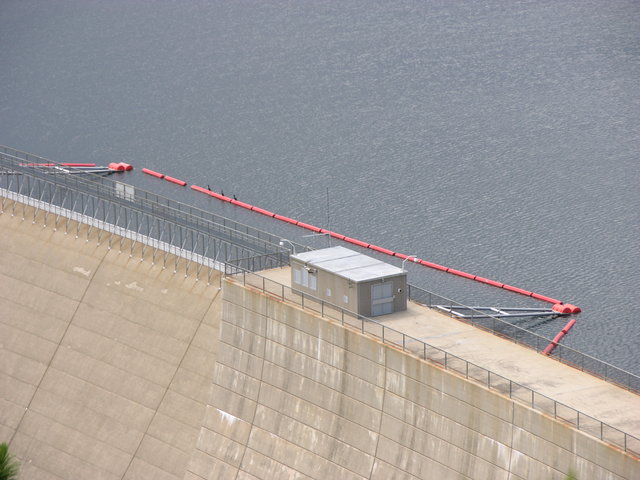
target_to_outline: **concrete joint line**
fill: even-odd
[[[92,278],[102,265],[106,256],[107,252],[104,252],[96,269],[87,284],[83,292],[81,297],[78,301],[73,313],[70,318],[64,331],[53,353],[50,358],[48,363],[29,401],[29,403],[25,409],[8,443],[10,445],[21,426],[27,412],[30,408],[34,398],[39,389],[41,384],[51,367],[51,365],[65,338],[71,325],[76,317],[78,309],[83,302],[91,283]]]
[[[265,353],[267,338],[266,333],[268,329],[269,315],[269,306],[268,297],[265,295],[261,295],[264,299],[265,303],[264,316],[265,326],[263,340],[264,338],[260,372],[259,385],[253,415],[251,422],[251,426],[247,440],[243,447],[242,455],[238,464],[238,467],[235,478],[237,480],[240,474],[244,460],[247,451],[250,438],[253,430],[258,406],[260,402],[260,398],[261,388],[263,384],[263,380],[265,360]]]
[[[511,404],[512,411],[511,428],[511,443],[509,451],[508,472],[508,473],[511,477],[512,471],[512,461],[514,445],[515,418],[515,408],[512,399]]]
[[[166,387],[156,409],[143,434],[127,466],[122,475],[121,479],[125,479],[134,459],[135,459],[144,440],[147,436],[161,440],[149,434],[149,429],[158,413],[158,410],[162,404],[181,366],[193,343],[193,341],[201,325],[203,324],[204,318],[210,309],[213,303],[217,297],[219,292],[216,292],[209,305],[202,315],[196,328],[195,329],[187,347],[184,352],[180,361]]]
[[[380,443],[381,430],[384,413],[385,402],[387,395],[386,381],[387,375],[387,362],[388,358],[384,349],[384,368],[383,391],[383,396],[381,408],[380,422],[378,426],[377,436],[376,443],[376,447],[374,453],[373,460],[369,476],[369,479],[371,479],[376,462],[378,458],[378,451]]]

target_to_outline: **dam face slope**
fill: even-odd
[[[219,301],[218,288],[152,264],[148,258],[141,262],[139,246],[114,241],[110,251],[105,241],[99,246],[97,233],[87,235],[86,226],[73,224],[67,231],[44,228],[39,217],[32,223],[33,212],[28,207],[23,221],[21,207],[14,218],[7,210],[0,219],[0,441],[10,442],[10,451],[21,463],[20,478],[151,479],[182,479],[199,433],[210,386],[218,335]]]

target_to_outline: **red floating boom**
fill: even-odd
[[[231,199],[230,202],[231,203],[237,206],[250,210],[252,210],[253,206],[249,204],[239,201],[235,199]]]
[[[382,253],[392,256],[395,256],[395,252],[394,252],[390,250],[379,247],[375,245],[369,245],[369,249]]]
[[[327,234],[332,237],[365,248],[405,260],[413,257],[358,240],[341,234],[298,221],[294,219],[284,216],[235,200],[229,198],[211,191],[192,185],[191,189],[204,193],[221,200],[226,201],[261,214],[272,217],[278,220],[298,226],[317,233]],[[554,305],[553,310],[562,313],[569,313],[574,314],[582,311],[579,307],[569,304],[565,305],[560,301],[556,299],[489,279],[420,259],[415,259],[415,262],[427,267],[455,275],[526,296],[542,301],[550,303]],[[143,172],[162,178],[161,174],[143,168]],[[562,305],[561,309],[558,305]]]
[[[542,353],[545,355],[549,355],[557,345],[562,337],[571,329],[576,322],[576,319],[571,319],[565,326],[554,338],[545,348]]]
[[[164,179],[172,183],[182,186],[186,186],[186,182],[182,180],[172,177],[168,176],[164,176]]]
[[[161,179],[164,178],[164,174],[145,168],[142,168],[141,171],[146,174],[156,177]],[[111,164],[110,163],[109,168],[111,168]]]
[[[254,206],[253,209],[253,211],[270,217],[274,217],[275,215],[275,213],[262,209],[258,207]]]
[[[308,224],[298,221],[297,226],[310,230],[314,232],[319,233],[321,232],[321,229],[318,227]]]
[[[277,214],[273,216],[275,218],[282,221],[296,225],[298,223],[297,220],[292,219],[288,217],[282,216]]]

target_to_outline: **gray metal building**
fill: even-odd
[[[406,272],[402,269],[379,260],[343,247],[339,246],[291,255],[290,259],[292,288],[311,295],[364,316],[378,316],[407,309],[407,289]]]

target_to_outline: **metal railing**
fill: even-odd
[[[431,308],[437,305],[443,305],[452,310],[458,307],[470,311],[470,318],[463,318],[455,317],[460,320],[529,348],[541,351],[552,341],[545,337],[508,322],[498,317],[489,315],[485,312],[481,312],[455,301],[412,285],[408,285],[408,298],[415,302]],[[558,343],[550,357],[580,370],[591,374],[635,393],[640,393],[640,377],[617,367],[561,344]],[[448,312],[449,316],[453,317],[454,313]],[[444,314],[443,310],[438,311]]]
[[[210,262],[228,262],[248,270],[257,270],[288,265],[290,251],[279,245],[279,238],[271,234],[217,215],[194,208],[98,175],[70,175],[51,168],[44,168],[32,165],[40,163],[55,164],[51,161],[6,147],[0,146],[0,187],[5,193],[1,204],[3,212],[8,196],[23,200],[23,217],[26,203],[34,208],[34,218],[40,211],[44,211],[44,222],[51,221],[56,229],[62,221],[67,232],[70,220],[77,220],[90,226],[86,233],[90,234],[94,227],[125,237],[124,232],[135,232],[135,240],[130,247],[141,242],[154,248],[154,253],[159,248],[172,253],[181,252],[184,258],[190,252],[192,257]],[[79,223],[76,228],[76,236],[80,230]],[[112,236],[108,240],[111,247]]]
[[[640,439],[584,413],[494,372],[392,328],[388,327],[373,319],[360,315],[307,294],[253,272],[243,271],[237,268],[225,269],[225,275],[230,281],[254,288],[265,294],[300,307],[345,326],[349,326],[361,333],[375,338],[385,344],[392,345],[406,353],[437,364],[491,390],[499,392],[507,397],[565,423],[587,434],[612,445],[636,457],[640,457]]]

